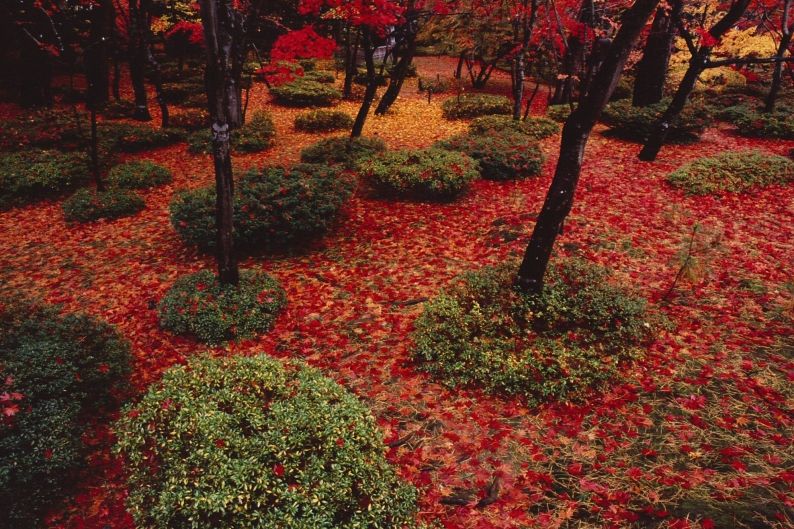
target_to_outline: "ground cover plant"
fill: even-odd
[[[669,174],[667,179],[672,185],[682,188],[688,193],[701,195],[725,192],[739,193],[774,184],[786,184],[794,180],[794,162],[782,156],[770,155],[757,151],[745,151],[741,152],[726,152],[710,157],[701,158],[683,166]]]
[[[464,94],[457,97],[452,97],[446,100],[442,106],[442,111],[445,118],[450,119],[472,118],[479,116],[497,114],[510,114],[512,106],[510,100],[503,96],[498,96],[483,94]]]
[[[480,173],[483,178],[494,180],[509,180],[535,176],[539,174],[544,159],[541,150],[532,137],[522,132],[518,132],[509,128],[498,130],[490,129],[487,134],[471,133],[458,135],[437,143],[437,147],[465,153],[479,162]]]

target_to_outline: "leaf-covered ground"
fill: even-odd
[[[609,266],[665,311],[674,324],[642,361],[609,390],[582,403],[532,407],[472,391],[448,390],[417,371],[410,361],[412,325],[424,302],[461,272],[521,254],[555,167],[558,135],[543,142],[548,159],[541,178],[505,183],[478,181],[466,196],[451,204],[418,204],[354,197],[336,231],[303,253],[245,260],[243,266],[263,268],[278,278],[289,294],[289,306],[269,335],[215,350],[217,354],[267,353],[304,359],[358,394],[373,409],[401,474],[421,489],[420,517],[446,528],[588,527],[733,527],[731,520],[766,519],[784,528],[794,520],[794,424],[794,359],[791,348],[769,347],[792,335],[794,191],[781,185],[744,195],[690,197],[668,186],[663,177],[678,165],[704,155],[750,147],[786,155],[794,142],[743,139],[721,126],[709,130],[698,144],[666,147],[656,164],[637,161],[638,146],[593,133],[575,205],[558,245],[558,255],[581,255]],[[213,180],[209,157],[188,155],[184,143],[139,155],[170,167],[176,175],[172,185],[145,192],[147,209],[131,218],[82,226],[65,225],[58,201],[0,213],[0,279],[4,285],[95,315],[115,325],[134,343],[136,388],[142,389],[168,367],[206,348],[158,329],[155,305],[177,276],[214,265],[179,241],[168,220],[168,203],[175,190],[205,185]],[[89,441],[100,446],[73,502],[52,516],[51,527],[78,528],[133,527],[123,508],[124,489],[120,465],[109,455],[107,431],[100,428]],[[370,118],[365,134],[381,136],[390,147],[422,146],[465,129],[467,123],[442,120],[439,95],[429,104],[411,81],[390,115]],[[264,153],[234,157],[235,168],[297,161],[299,150],[319,137],[293,131],[296,110],[273,106],[262,84],[255,85],[250,108],[271,110],[278,129],[278,146]],[[420,73],[449,75],[455,62],[421,59]],[[503,77],[496,77],[493,91],[510,86]],[[344,102],[338,106],[354,115],[358,104]]]

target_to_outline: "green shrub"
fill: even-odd
[[[560,123],[565,122],[568,118],[572,110],[571,104],[559,104],[557,105],[549,105],[546,112],[547,116],[552,120]],[[573,105],[573,108],[576,108],[576,105]]]
[[[424,369],[453,386],[479,386],[492,393],[525,396],[531,403],[549,399],[574,400],[615,376],[619,368],[641,354],[643,346],[652,340],[656,326],[649,320],[645,301],[610,282],[607,271],[581,261],[571,261],[551,267],[543,295],[537,296],[524,294],[515,289],[515,266],[509,265],[467,274],[452,287],[427,304],[416,325],[414,355]]]
[[[246,122],[235,134],[233,142],[234,149],[239,152],[256,152],[264,150],[273,146],[275,142],[275,126],[272,119],[268,113],[261,111],[255,111]]]
[[[351,129],[354,122],[352,117],[348,114],[342,111],[320,110],[313,110],[302,113],[295,118],[295,126],[296,130],[307,132],[327,132],[341,130]]]
[[[190,109],[184,109],[169,115],[169,126],[189,130],[205,129],[210,127],[210,117],[207,111],[204,109],[188,108]]]
[[[288,106],[308,107],[315,106],[330,106],[337,102],[341,99],[341,94],[338,90],[323,83],[303,78],[298,78],[288,83],[278,86],[271,87],[270,92],[277,103]]]
[[[98,191],[83,188],[63,202],[62,207],[66,221],[83,223],[104,219],[110,220],[133,215],[145,208],[145,203],[143,199],[133,192],[125,189],[110,188],[104,191]]]
[[[421,92],[442,93],[448,91],[453,84],[451,80],[447,78],[442,78],[439,74],[435,78],[420,76],[418,78],[418,90]]]
[[[132,118],[135,112],[135,102],[128,100],[113,100],[103,105],[101,112],[106,118],[111,119]]]
[[[60,315],[52,308],[17,302],[0,306],[0,455],[0,526],[17,529],[41,528],[41,518],[69,493],[77,473],[87,465],[85,459],[90,450],[80,439],[91,421],[101,420],[123,394],[130,368],[130,350],[128,345],[110,326],[83,315]]]
[[[317,370],[296,362],[282,362],[263,355],[254,357],[204,358],[192,359],[187,366],[172,367],[116,425],[119,452],[123,455],[128,472],[129,507],[137,526],[152,529],[300,529],[317,528],[350,529],[411,529],[418,492],[411,486],[402,482],[387,462],[382,436],[372,415],[355,396]]]
[[[560,128],[556,122],[550,119],[542,117],[529,117],[525,120],[521,121],[517,121],[508,116],[483,116],[472,121],[469,127],[470,134],[481,135],[488,135],[508,130],[520,133],[528,136],[536,140],[540,140],[558,133]]]
[[[242,270],[238,285],[222,285],[212,271],[203,270],[196,273],[180,277],[169,290],[159,304],[158,311],[161,327],[176,334],[193,336],[204,343],[217,344],[225,341],[251,337],[269,331],[275,319],[286,303],[286,295],[275,279],[263,272]]]
[[[366,69],[359,69],[353,79],[354,83],[359,85],[366,86],[368,83],[368,77]],[[375,77],[375,82],[377,86],[386,86],[389,81],[388,75],[380,73],[376,70]]]
[[[343,205],[353,192],[353,182],[335,169],[320,165],[299,164],[290,169],[279,167],[265,167],[260,172],[250,171],[236,182],[234,219],[235,229],[235,244],[242,250],[256,252],[277,250],[322,235],[337,218]],[[172,224],[185,242],[205,250],[213,250],[216,244],[215,213],[215,187],[211,186],[178,194],[172,202],[170,207]]]
[[[23,205],[50,198],[56,198],[70,191],[88,179],[89,171],[86,157],[79,153],[61,153],[56,151],[38,150],[26,150],[11,154],[0,155],[0,210],[15,206]]]
[[[193,96],[203,96],[206,104],[205,85],[197,79],[188,79],[188,80],[165,83],[163,85],[163,95],[167,103],[176,104],[182,104],[186,98]]]
[[[786,109],[781,109],[772,113],[766,113],[749,109],[744,112],[736,112],[731,121],[735,124],[741,136],[767,138],[794,139],[794,113]]]
[[[375,153],[384,151],[386,147],[382,140],[378,138],[362,137],[351,139],[347,137],[331,137],[319,141],[301,150],[300,158],[303,163],[339,165],[352,170],[358,162]]]
[[[512,114],[512,103],[507,97],[501,96],[482,94],[463,94],[458,97],[452,97],[446,100],[442,105],[442,114],[447,119],[454,119],[471,118],[485,115],[498,114]]]
[[[684,189],[691,194],[709,194],[723,192],[745,192],[757,187],[762,187],[774,184],[785,184],[794,180],[794,162],[782,156],[771,155],[755,151],[745,151],[741,152],[726,152],[710,157],[702,158],[681,167],[668,175],[667,180],[673,185]]]
[[[186,136],[187,149],[190,154],[212,154],[212,145],[211,132],[207,129],[201,129],[190,133]]]
[[[197,93],[190,95],[183,99],[179,103],[181,107],[202,109],[206,109],[208,105],[207,95],[203,93]]]
[[[98,136],[102,149],[109,153],[117,151],[128,152],[138,152],[166,146],[184,140],[184,135],[180,130],[170,129],[154,128],[144,125],[138,125],[126,123],[101,123],[98,127]]]
[[[467,190],[471,182],[479,176],[478,163],[466,154],[435,148],[391,151],[374,155],[360,164],[359,172],[374,188],[385,194],[423,200],[452,198]]]
[[[664,100],[656,104],[643,107],[633,107],[630,100],[622,100],[607,104],[602,114],[601,121],[609,127],[611,134],[624,139],[635,141],[644,141],[651,133],[658,119],[669,105],[669,100]],[[704,106],[692,103],[685,107],[681,113],[670,126],[667,138],[670,141],[690,141],[697,140],[711,120],[707,110]]]
[[[413,77],[417,77],[418,74],[416,64],[412,63],[408,65],[406,73],[406,77],[409,78]],[[386,71],[389,76],[392,76],[396,70],[396,64],[391,64],[386,67]]]
[[[171,171],[164,167],[148,160],[133,160],[128,162],[114,166],[109,172],[107,182],[112,187],[127,189],[144,189],[158,186],[170,183],[173,178]]]
[[[543,162],[543,156],[535,141],[524,134],[508,130],[504,130],[500,132],[494,131],[488,135],[463,134],[455,136],[437,143],[440,148],[462,152],[467,154],[479,162],[481,176],[486,179],[495,180],[508,180],[539,175]]]
[[[0,137],[0,150],[7,151],[17,151],[27,148],[56,148],[65,151],[81,149],[85,147],[89,132],[89,122],[85,113],[65,112],[59,109],[44,109],[25,114],[10,120],[3,121],[0,125],[4,133]]]
[[[303,77],[307,80],[325,84],[329,84],[333,83],[337,80],[335,76],[332,72],[324,71],[307,71]]]

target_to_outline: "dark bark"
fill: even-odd
[[[109,101],[110,79],[110,50],[112,26],[114,22],[114,8],[111,0],[103,0],[98,4],[90,7],[90,37],[89,45],[85,48],[84,57],[88,87],[87,100],[96,105],[101,105]]]
[[[156,97],[161,113],[161,127],[168,127],[169,123],[169,113],[167,104],[163,90],[162,75],[159,63],[154,56],[152,51],[151,36],[151,32],[148,24],[143,31],[143,35],[147,61],[152,73],[152,81],[155,87]],[[142,6],[147,13],[151,10],[150,0],[143,0]]]
[[[556,237],[561,232],[564,221],[571,209],[580,174],[586,145],[593,127],[610,98],[619,79],[626,61],[642,29],[658,4],[660,0],[638,0],[623,14],[621,26],[605,54],[600,68],[594,76],[591,89],[566,121],[563,128],[559,159],[552,182],[546,197],[518,272],[516,283],[521,290],[530,293],[540,293],[543,288],[543,282]]]
[[[354,40],[351,34],[352,29],[348,26],[345,62],[345,75],[343,85],[343,98],[348,99],[352,97],[352,87],[355,76],[357,74],[358,62],[357,58],[359,46],[359,40],[360,36],[357,30],[356,32]]]
[[[781,27],[781,38],[775,56],[777,59],[782,59],[787,51],[792,40],[793,33],[790,23],[792,4],[792,0],[786,0],[783,9]],[[769,92],[765,100],[764,111],[769,113],[774,112],[778,94],[782,84],[783,62],[778,60],[775,64],[772,81]]]
[[[713,46],[703,45],[696,48],[692,44],[691,38],[687,34],[688,44],[693,54],[687,70],[670,104],[654,126],[639,155],[639,159],[645,161],[654,161],[667,138],[671,125],[683,109],[701,73],[710,66],[709,60]],[[727,12],[708,32],[713,42],[718,42],[725,33],[738,22],[745,12],[751,0],[735,0]]]
[[[521,120],[522,104],[524,93],[524,83],[526,68],[526,58],[536,18],[538,0],[531,0],[530,14],[526,12],[529,5],[529,0],[523,0],[522,5],[523,11],[520,19],[515,20],[515,35],[517,39],[520,32],[520,47],[513,60],[512,69],[512,84],[514,105],[513,108],[513,120]]]
[[[148,107],[148,101],[145,83],[145,68],[147,60],[147,54],[144,33],[147,22],[145,14],[141,6],[141,0],[129,0],[129,7],[130,14],[129,21],[129,69],[134,95],[135,108],[133,118],[142,121],[150,121],[151,117]]]
[[[457,79],[461,79],[462,73],[462,69],[464,65],[465,59],[465,51],[461,52],[458,61],[454,74],[454,78]]]
[[[676,22],[680,16],[683,4],[683,0],[674,0],[669,7],[661,7],[657,9],[646,43],[641,60],[638,62],[632,101],[633,106],[642,107],[657,103],[662,100],[673,43],[676,33]]]
[[[399,59],[393,69],[388,86],[381,98],[375,110],[375,115],[382,115],[386,113],[396,100],[400,92],[406,78],[416,50],[416,32],[411,29],[410,23],[406,29],[407,33],[406,37],[405,48]]]
[[[568,39],[566,48],[561,67],[560,75],[555,84],[554,94],[551,100],[551,105],[570,103],[574,100],[574,92],[576,84],[576,79],[581,75],[584,62],[585,46],[584,35],[572,34]],[[583,0],[578,17],[578,22],[582,24],[586,24],[592,19],[591,15],[593,7],[592,0]]]
[[[98,144],[96,110],[96,106],[90,106],[90,124],[91,128],[90,149],[90,157],[93,176],[97,191],[104,191],[105,187],[103,179],[102,179],[99,165]]]
[[[351,131],[351,138],[356,138],[361,136],[368,115],[377,90],[377,86],[376,71],[374,61],[374,45],[372,41],[371,30],[366,28],[362,30],[363,36],[363,45],[365,61],[367,73],[367,83],[363,100]]]
[[[230,141],[230,132],[242,124],[242,114],[240,92],[240,80],[245,49],[245,25],[242,15],[234,9],[232,0],[201,0],[201,13],[205,37],[207,58],[206,81],[208,104],[212,124],[211,128],[216,185],[217,264],[219,280],[222,284],[236,285],[239,281],[239,271],[234,246],[233,227],[234,189]]]

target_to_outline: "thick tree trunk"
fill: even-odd
[[[522,290],[529,293],[540,293],[554,243],[572,206],[588,138],[604,107],[609,100],[619,79],[626,61],[641,31],[658,4],[660,0],[638,0],[624,13],[621,26],[605,55],[601,67],[595,75],[589,92],[567,120],[563,128],[559,159],[554,176],[517,275],[516,284]]]
[[[84,59],[89,92],[86,97],[96,105],[101,105],[109,101],[110,79],[110,49],[112,25],[114,21],[114,10],[112,0],[103,0],[100,4],[91,7],[90,20],[90,44],[85,48]]]
[[[206,80],[209,109],[212,123],[211,127],[216,185],[217,264],[219,280],[222,284],[236,285],[239,281],[239,270],[235,252],[233,235],[234,189],[230,142],[230,132],[242,124],[242,113],[239,88],[244,46],[243,39],[243,17],[234,9],[232,0],[201,0],[201,13],[205,35],[207,59]]]
[[[673,43],[676,33],[676,24],[681,12],[683,4],[683,0],[674,0],[669,7],[661,7],[657,9],[650,32],[648,36],[641,60],[637,63],[637,72],[634,86],[632,104],[639,107],[646,106],[657,103],[662,100]]]
[[[414,56],[416,48],[416,33],[408,29],[409,33],[407,37],[406,47],[398,62],[392,71],[389,84],[378,104],[375,111],[375,115],[382,115],[386,113],[396,100],[400,92]]]
[[[708,68],[712,47],[707,45],[701,45],[693,54],[688,68],[670,104],[654,126],[639,155],[639,159],[645,161],[654,161],[667,138],[671,125],[683,109],[701,73]],[[718,42],[727,31],[736,24],[743,15],[752,0],[735,0],[727,12],[708,32],[711,41]]]
[[[791,43],[793,34],[790,25],[790,21],[792,4],[792,0],[786,0],[783,10],[781,28],[782,30],[781,39],[778,46],[775,58],[782,59],[787,51]],[[782,82],[783,62],[779,59],[774,66],[773,77],[769,92],[765,100],[764,111],[768,113],[774,112],[777,99]]]
[[[513,61],[512,75],[513,91],[513,110],[512,115],[513,119],[517,121],[521,119],[522,111],[522,106],[524,90],[525,65],[524,60],[524,50],[523,50],[517,54]]]
[[[141,8],[140,0],[129,0],[130,17],[129,44],[129,69],[134,95],[135,108],[133,118],[144,122],[152,119],[148,109],[148,101],[145,83],[145,67],[147,60],[144,36],[144,26],[146,22],[145,14]]]
[[[363,43],[368,82],[365,91],[364,98],[354,123],[351,133],[351,138],[356,138],[361,136],[368,115],[377,90],[377,86],[376,73],[374,61],[374,47],[372,41],[370,29],[363,29]]]

